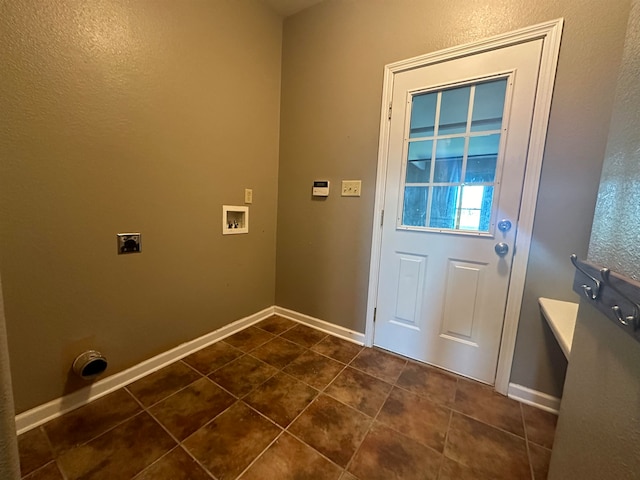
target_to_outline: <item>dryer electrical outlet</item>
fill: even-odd
[[[141,233],[117,233],[118,247],[118,254],[141,253]]]

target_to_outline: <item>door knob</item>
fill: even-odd
[[[508,254],[509,248],[508,244],[501,242],[495,245],[494,249],[497,255],[501,257],[503,257]]]

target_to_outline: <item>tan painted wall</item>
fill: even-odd
[[[79,387],[67,374],[71,359],[86,347],[100,348],[111,360],[110,374],[272,304],[274,287],[278,304],[363,332],[364,326],[383,66],[387,63],[562,16],[566,22],[522,318],[512,381],[555,394],[559,392],[563,367],[555,345],[540,318],[535,299],[541,295],[572,299],[568,253],[585,253],[628,10],[628,0],[614,2],[494,0],[437,2],[419,0],[331,0],[287,20],[284,31],[282,83],[282,122],[276,287],[274,282],[280,83],[281,20],[255,0],[147,1],[12,0],[0,3],[0,112],[0,254],[17,410],[22,411]],[[244,187],[255,189],[249,236],[220,236],[220,204],[241,204]],[[143,232],[142,255],[115,256],[115,232],[133,230]],[[340,179],[362,178],[364,197],[344,199],[336,195]],[[333,195],[324,202],[310,200],[311,180],[332,179]]]
[[[0,258],[17,412],[23,411],[79,387],[67,374],[73,357],[90,346],[101,350],[110,360],[110,374],[273,304],[275,273],[275,243],[282,20],[257,0],[176,1],[172,0],[12,0],[0,3]],[[243,203],[245,186],[254,189],[249,235],[221,236],[221,205]],[[144,251],[138,255],[116,256],[116,232],[142,231]]]
[[[560,351],[548,334],[535,301],[539,295],[574,301],[576,297],[571,291],[572,268],[568,260],[571,252],[585,255],[612,104],[616,73],[620,62],[629,1],[539,0],[453,0],[446,2],[403,0],[330,0],[285,20],[283,55],[283,84],[279,189],[276,300],[277,304],[359,331],[364,332],[383,72],[385,64],[559,17],[566,19],[545,157],[512,381],[559,396],[565,367]],[[340,198],[338,187],[342,179],[363,179],[362,198]],[[309,196],[313,179],[332,180],[333,194],[325,201],[314,201]]]
[[[637,479],[640,471],[640,454],[636,447],[640,441],[640,418],[637,413],[640,400],[640,345],[597,310],[585,298],[580,306],[565,388],[550,466],[549,479],[556,480],[575,478],[590,480],[626,480]],[[640,265],[638,261],[638,245],[640,193],[638,187],[640,177],[640,93],[638,86],[640,75],[640,0],[632,0],[632,7],[627,30],[623,61],[617,85],[616,96],[589,247],[589,260],[635,279],[640,279]]]

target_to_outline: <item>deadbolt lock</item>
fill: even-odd
[[[498,223],[498,229],[503,232],[508,232],[512,227],[512,222],[506,219],[504,219],[499,222]]]

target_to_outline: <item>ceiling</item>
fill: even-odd
[[[261,0],[266,4],[275,11],[284,17],[287,17],[318,3],[323,0]]]

